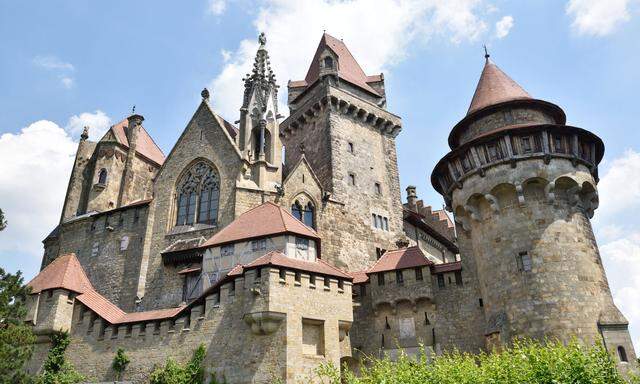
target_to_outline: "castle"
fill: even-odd
[[[215,114],[206,89],[202,92],[202,101],[169,154],[165,156],[143,126],[144,116],[133,114],[111,128],[98,142],[89,141],[87,129],[81,136],[59,224],[46,238],[41,272],[30,282],[27,319],[39,338],[28,370],[38,372],[50,346],[49,335],[56,330],[69,330],[72,340],[66,355],[79,371],[96,381],[115,380],[111,363],[117,348],[123,348],[132,359],[124,378],[133,382],[144,382],[154,367],[170,357],[185,362],[201,342],[207,347],[206,370],[235,383],[302,382],[322,362],[356,369],[363,355],[417,354],[422,345],[430,355],[454,348],[471,353],[502,346],[517,337],[577,339],[590,343],[600,340],[617,359],[620,370],[628,370],[636,359],[627,322],[613,302],[589,220],[598,205],[598,165],[604,153],[603,141],[587,130],[566,125],[565,112],[555,104],[533,98],[487,57],[469,111],[448,136],[451,150],[435,167],[430,180],[454,218],[419,201],[415,187],[407,187],[406,203],[401,201],[395,139],[401,131],[402,119],[387,110],[384,75],[366,75],[343,42],[324,33],[304,80],[288,82],[289,116],[282,120],[277,101],[278,86],[270,65],[265,36],[261,34],[252,72],[246,76],[238,127]]]

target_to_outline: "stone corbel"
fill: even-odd
[[[494,195],[490,194],[486,194],[484,195],[485,199],[489,202],[491,208],[494,213],[499,213],[500,209],[499,203],[497,198]]]
[[[586,202],[586,206],[587,214],[589,218],[592,218],[596,209],[598,208],[599,204],[599,197],[597,192],[593,192],[588,194],[585,198]]]
[[[461,225],[461,226],[463,230],[468,232],[469,231],[469,227],[466,220],[464,218],[457,216],[455,216],[454,219],[455,222]]]
[[[339,341],[343,341],[348,334],[350,329],[351,329],[352,323],[352,322],[340,320],[338,321],[339,333]]]
[[[515,186],[519,204],[522,205],[526,204],[525,203],[525,199],[523,191],[523,188],[521,184],[516,184]]]
[[[258,335],[266,335],[274,333],[278,328],[283,319],[286,317],[285,313],[269,311],[249,313],[244,315],[244,320],[251,328],[252,333]]]
[[[577,185],[567,190],[567,193],[570,204],[574,206],[578,205],[580,202],[580,198],[579,194],[581,190],[581,186]]]
[[[470,218],[475,221],[480,221],[480,217],[478,213],[476,208],[470,205],[465,205],[464,208],[466,211],[470,213]]]
[[[548,203],[552,204],[554,203],[556,198],[555,193],[555,182],[552,181],[547,184],[544,189],[545,195]]]

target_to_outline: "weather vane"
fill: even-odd
[[[484,56],[486,60],[487,59],[488,60],[490,56],[488,53],[488,51],[486,45],[483,45],[485,54]]]
[[[134,104],[132,107],[132,112],[131,113],[132,115],[135,114],[135,110],[136,106]]]

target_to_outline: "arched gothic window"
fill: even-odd
[[[315,209],[312,203],[310,202],[303,206],[298,199],[296,200],[291,208],[292,215],[309,227],[315,229]]]
[[[220,189],[220,180],[217,171],[205,162],[202,161],[195,164],[187,171],[178,184],[177,195],[177,210],[176,225],[191,225],[193,222],[213,225],[217,224],[217,219]]]
[[[324,58],[324,67],[327,69],[332,69],[333,67],[333,58],[329,56],[328,56]]]
[[[98,182],[98,184],[106,184],[107,180],[107,170],[104,168],[102,168],[99,173]]]

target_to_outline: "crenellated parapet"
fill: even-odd
[[[322,115],[325,110],[329,109],[333,112],[361,122],[383,133],[392,137],[396,137],[402,129],[401,118],[385,110],[374,104],[353,95],[345,91],[327,84],[328,85],[319,85],[319,89],[315,92],[322,92],[323,96],[311,98],[309,101],[297,108],[281,125],[281,136],[285,138],[294,131],[303,128],[316,118]]]

